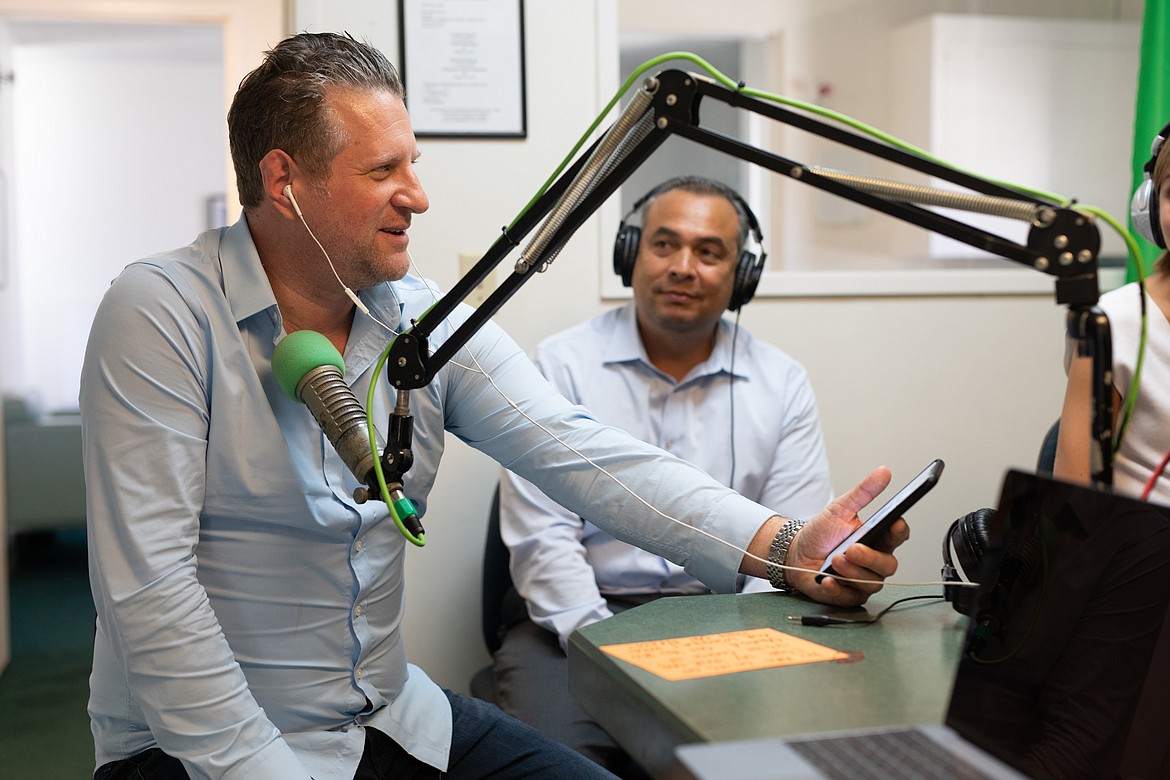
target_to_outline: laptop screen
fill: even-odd
[[[1131,728],[1170,601],[1170,508],[1023,472],[1009,471],[1005,479],[998,508],[988,525],[989,545],[984,554],[978,595],[947,715],[947,724],[972,742],[1032,777],[1115,777],[1119,773]]]

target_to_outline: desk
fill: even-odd
[[[940,587],[888,587],[874,596],[864,610],[840,610],[779,593],[667,597],[574,631],[568,645],[569,689],[582,706],[641,764],[656,777],[670,776],[678,767],[673,750],[682,744],[756,738],[858,727],[943,721],[967,621],[942,599],[915,601],[896,607],[875,624],[863,626],[805,627],[787,620],[787,615],[830,614],[857,617],[870,616],[901,597],[939,593]],[[768,626],[853,655],[857,660],[846,662],[822,662],[673,682],[611,657],[598,648],[605,645],[735,631]]]

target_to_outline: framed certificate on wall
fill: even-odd
[[[526,114],[523,0],[399,0],[400,50],[407,105],[415,134],[420,137],[479,137],[522,138],[526,136]]]

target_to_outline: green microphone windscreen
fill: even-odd
[[[334,365],[344,374],[345,368],[342,356],[330,341],[320,333],[312,330],[300,330],[289,334],[276,345],[272,360],[272,369],[279,385],[293,400],[299,400],[296,394],[296,389],[302,378],[313,369],[326,364]]]

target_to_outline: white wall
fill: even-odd
[[[1063,311],[1054,304],[1049,285],[1039,284],[1040,293],[864,297],[845,292],[814,297],[759,297],[744,309],[743,323],[758,335],[780,345],[805,364],[817,389],[836,486],[842,490],[875,465],[888,464],[902,482],[936,456],[948,461],[940,486],[912,513],[913,537],[901,553],[901,580],[937,580],[942,535],[954,518],[995,501],[1002,474],[1009,466],[1032,468],[1044,433],[1058,415],[1063,389]],[[524,141],[423,140],[419,172],[432,200],[431,212],[415,220],[413,245],[423,272],[449,287],[457,278],[459,252],[482,253],[547,176],[627,75],[615,72],[618,28],[640,33],[741,34],[772,45],[773,82],[751,86],[814,100],[820,62],[833,61],[834,73],[856,75],[833,107],[849,111],[850,95],[870,107],[883,105],[882,77],[890,58],[880,39],[884,29],[930,11],[1020,13],[1064,9],[1071,17],[1140,18],[1141,2],[941,2],[889,0],[894,18],[840,26],[842,14],[870,14],[874,4],[849,0],[774,3],[763,0],[736,0],[712,14],[709,3],[687,0],[620,2],[616,0],[544,0],[526,3],[529,134]],[[498,470],[489,460],[452,440],[429,505],[427,547],[410,553],[408,571],[411,602],[406,621],[410,656],[443,685],[465,691],[471,674],[487,660],[479,632],[479,584],[484,518]],[[496,317],[524,347],[615,302],[601,293],[611,283],[604,269],[619,213],[611,207],[585,225],[547,275],[529,282]],[[397,62],[396,13],[391,4],[302,0],[295,5],[295,29],[342,29],[369,37]],[[789,27],[799,24],[839,30],[830,47],[794,37]],[[796,254],[808,233],[784,231],[768,236]],[[773,216],[783,216],[784,197],[773,198]]]
[[[10,197],[10,181],[13,159],[11,134],[0,133],[0,388],[4,387],[8,349],[4,335],[11,332],[13,319],[9,302],[11,256],[13,245],[7,204]],[[0,673],[5,669],[11,654],[8,588],[8,574],[6,496],[4,469],[0,468]],[[12,96],[4,73],[13,46],[7,25],[0,19],[0,128],[11,126],[12,108]],[[4,445],[4,421],[0,415],[0,464],[6,456]]]

